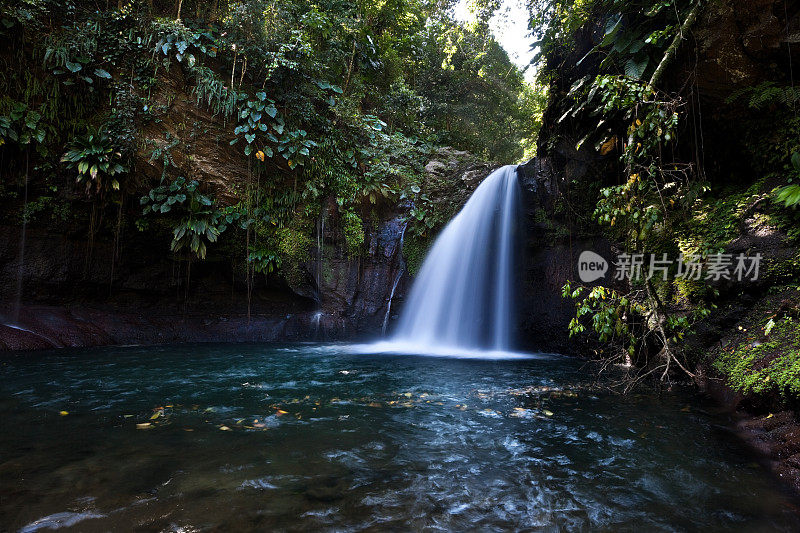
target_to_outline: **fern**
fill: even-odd
[[[775,105],[779,105],[787,107],[793,107],[800,103],[800,89],[793,87],[783,87],[777,86],[774,82],[768,81],[753,87],[747,87],[737,90],[727,99],[727,103],[733,103],[747,97],[747,104],[751,109],[760,110]]]
[[[198,104],[204,103],[216,114],[221,114],[226,117],[234,115],[238,112],[239,108],[238,103],[242,96],[239,92],[226,87],[224,82],[218,78],[210,68],[200,65],[195,65],[193,69],[196,84],[193,90]]]

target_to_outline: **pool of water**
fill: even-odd
[[[559,357],[468,359],[381,354],[342,345],[213,345],[65,350],[0,358],[0,530],[33,531],[62,527],[83,531],[133,530],[174,531],[235,530],[585,530],[628,531],[691,530],[788,531],[800,528],[794,503],[759,466],[744,455],[713,415],[684,394],[615,396],[593,385],[589,371],[573,360]]]

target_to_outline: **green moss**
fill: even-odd
[[[766,275],[770,280],[776,283],[790,283],[795,282],[800,276],[800,252],[796,252],[795,254],[788,258],[781,260],[768,260],[764,267]]]
[[[535,223],[539,225],[545,229],[549,241],[554,243],[561,242],[569,238],[570,233],[567,227],[553,220],[553,219],[544,209],[537,209],[534,213],[533,219]]]
[[[743,216],[749,207],[764,196],[764,180],[759,180],[744,191],[729,188],[719,191],[718,199],[710,198],[698,199],[693,206],[691,218],[687,219],[677,231],[680,251],[687,255],[707,255],[722,251],[739,233],[739,229]]]
[[[694,280],[683,277],[674,279],[672,282],[676,290],[675,295],[675,301],[678,302],[682,301],[697,302],[708,299],[716,291],[703,280]]]
[[[300,264],[310,259],[310,253],[313,243],[311,237],[304,233],[294,228],[286,227],[279,229],[276,233],[277,247],[280,255],[283,272],[286,279],[290,285],[300,285],[303,281],[303,275]]]
[[[408,271],[412,275],[416,275],[421,267],[429,248],[432,243],[431,238],[411,237],[404,241],[402,253],[405,259]]]
[[[353,256],[359,256],[363,251],[363,247],[365,240],[365,234],[363,221],[353,210],[347,210],[342,213],[342,227],[346,243],[346,247],[348,255]]]
[[[762,342],[750,337],[733,347],[723,348],[713,363],[713,367],[724,375],[729,385],[736,390],[746,394],[767,394],[776,392],[785,397],[800,397],[800,325],[794,318],[777,319],[765,319],[761,327],[766,336],[766,340]]]

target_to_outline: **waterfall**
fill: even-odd
[[[496,170],[482,182],[462,209],[444,229],[431,248],[416,278],[401,314],[397,331],[392,339],[393,343],[412,346],[424,351],[445,349],[509,351],[512,347],[515,303],[514,275],[516,271],[515,258],[520,212],[520,189],[515,166],[509,165]]]

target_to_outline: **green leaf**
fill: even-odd
[[[777,191],[777,201],[783,203],[787,207],[795,207],[800,205],[800,185],[794,184],[783,187]]]
[[[65,64],[66,67],[70,72],[75,73],[81,70],[82,69],[82,65],[80,63],[76,63],[68,61],[66,61]]]
[[[108,79],[112,78],[111,74],[105,70],[99,68],[94,71],[95,76],[102,78]]]
[[[791,161],[792,165],[797,172],[800,172],[800,152],[794,152],[791,157]]]
[[[618,16],[617,18],[613,18],[609,20],[605,28],[604,37],[599,46],[604,47],[610,45],[614,40],[618,32],[621,27],[622,20],[622,16]]]
[[[626,76],[637,80],[641,79],[649,63],[649,58],[646,58],[642,61],[637,63],[634,59],[629,59],[626,63],[625,68],[625,72]]]

